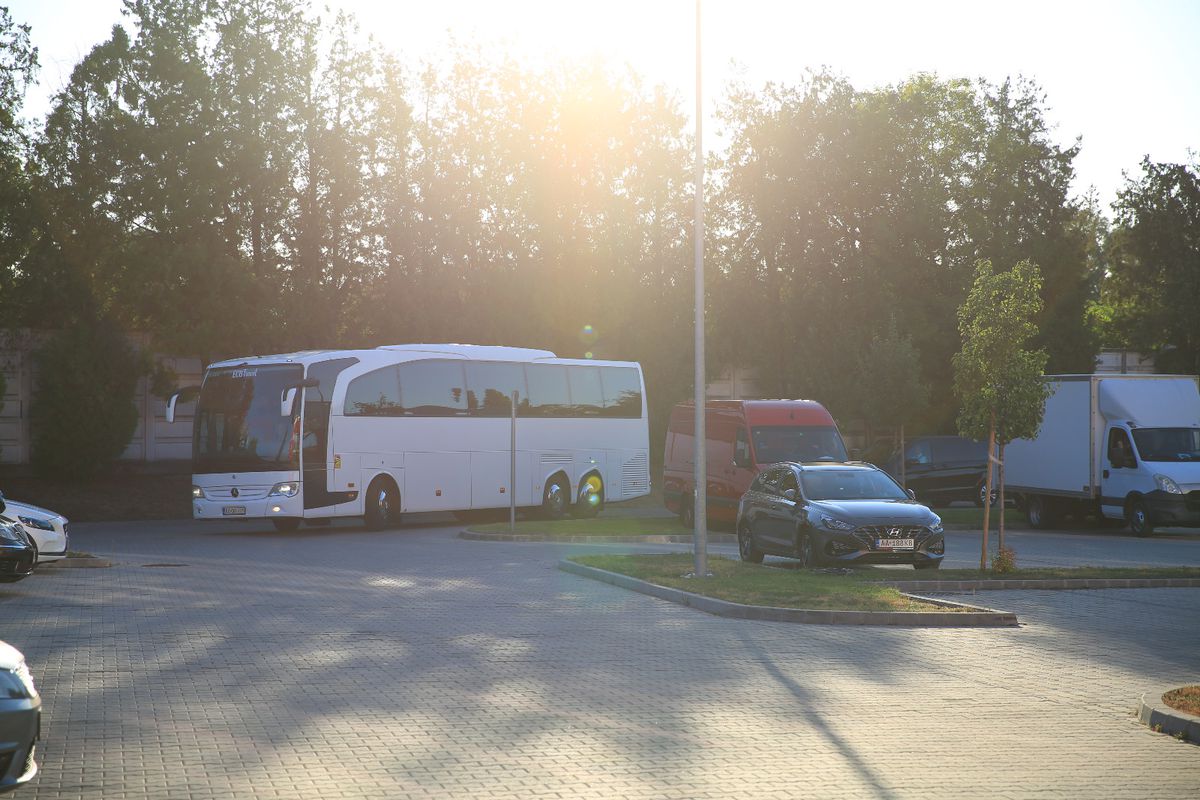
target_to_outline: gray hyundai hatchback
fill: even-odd
[[[938,569],[945,554],[944,532],[940,518],[881,470],[867,463],[806,463],[786,462],[774,465],[760,473],[740,500],[736,527],[740,557],[747,562],[761,563],[765,553],[797,559],[803,567],[824,564],[910,564],[919,569]]]

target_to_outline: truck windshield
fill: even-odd
[[[847,460],[846,449],[837,429],[831,426],[759,426],[752,429],[755,459],[758,464],[768,464],[786,461],[809,462],[828,460],[839,462]]]
[[[1133,430],[1133,435],[1138,453],[1143,460],[1151,462],[1169,462],[1200,461],[1200,429],[1192,428],[1143,428]]]
[[[198,400],[194,424],[193,471],[197,473],[228,472],[254,472],[298,469],[298,452],[292,441],[296,417],[280,415],[281,396],[284,389],[302,381],[303,369],[298,365],[211,369],[206,376]]]

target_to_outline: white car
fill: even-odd
[[[67,555],[69,540],[68,519],[61,514],[36,506],[9,500],[0,495],[0,519],[14,523],[18,523],[33,540],[38,550],[38,564],[61,559]]]
[[[0,640],[0,793],[5,793],[29,782],[37,774],[36,745],[40,732],[41,701],[22,653]]]

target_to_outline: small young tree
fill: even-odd
[[[858,409],[869,424],[886,426],[898,431],[901,475],[901,483],[906,486],[905,461],[905,425],[924,411],[929,399],[929,387],[922,381],[918,350],[912,344],[911,335],[899,335],[894,316],[881,336],[876,335],[860,357],[858,365],[859,380]]]
[[[31,406],[32,462],[39,473],[65,479],[85,479],[93,477],[119,457],[128,443],[138,423],[134,395],[138,379],[149,371],[147,359],[137,353],[116,324],[104,319],[89,318],[75,323],[52,337],[37,353],[38,374]]]
[[[1000,464],[1000,507],[999,547],[1003,548],[1003,447],[1013,439],[1035,437],[1042,420],[1048,391],[1043,377],[1047,356],[1044,350],[1028,351],[1024,345],[1039,332],[1035,321],[1042,308],[1041,291],[1042,280],[1038,266],[1023,260],[1007,272],[994,272],[990,260],[977,261],[973,287],[957,313],[962,348],[953,358],[955,392],[960,402],[958,429],[963,436],[989,440],[986,497],[993,495],[992,462]],[[987,568],[990,503],[985,503],[980,569]],[[999,460],[995,457],[997,444],[1000,448]]]

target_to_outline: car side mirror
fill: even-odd
[[[911,488],[907,488],[906,492],[910,499],[916,500],[917,496],[915,490]]]
[[[787,489],[783,490],[783,497],[789,501],[794,502],[796,501],[798,494],[796,489],[792,488]]]

